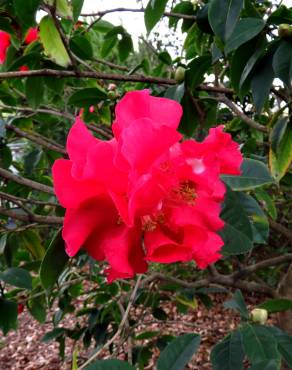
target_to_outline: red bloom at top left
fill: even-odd
[[[10,46],[11,40],[10,42],[11,37],[10,36],[7,32],[1,31],[0,32],[0,64],[3,64],[5,61],[8,47]]]

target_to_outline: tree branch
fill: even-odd
[[[23,185],[35,190],[36,190],[51,194],[54,194],[54,191],[52,187],[36,182],[35,181],[24,178],[18,175],[13,174],[13,173],[2,168],[0,168],[0,176],[1,176],[6,179],[11,180],[21,185]]]
[[[237,107],[237,105],[230,100],[224,95],[219,95],[216,100],[223,103],[234,113],[242,119],[246,124],[255,129],[262,132],[268,132],[268,129],[264,126],[258,123],[247,116]]]
[[[52,224],[59,225],[63,223],[63,219],[62,217],[52,216],[45,216],[33,214],[28,214],[28,215],[17,213],[10,209],[9,210],[2,207],[0,207],[0,214],[10,218],[26,222],[34,222],[42,224]]]
[[[107,14],[115,12],[133,12],[142,13],[146,10],[145,9],[139,8],[128,8],[118,7],[120,8],[115,8],[102,11],[99,11],[91,14],[87,13],[81,14],[81,16],[86,17],[94,16],[98,17],[102,17]],[[174,17],[183,19],[188,20],[192,20],[196,21],[196,16],[194,15],[189,15],[180,13],[170,12],[165,12],[164,11],[163,16],[170,17]]]
[[[0,200],[1,198],[5,199],[13,201],[12,202],[16,201],[30,204],[34,204],[38,205],[49,206],[55,207],[58,206],[58,203],[52,202],[41,201],[39,200],[29,198],[25,198],[17,197],[13,195],[0,191]]]
[[[274,221],[273,219],[269,218],[269,223],[271,227],[271,228],[280,233],[288,239],[291,245],[292,245],[292,231],[288,229],[284,226]]]

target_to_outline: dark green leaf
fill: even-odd
[[[78,56],[80,58],[85,60],[90,59],[93,57],[93,50],[91,44],[85,36],[79,35],[75,35],[70,41],[70,47],[74,54]]]
[[[280,353],[278,352],[276,339],[270,331],[266,327],[258,325],[254,325],[246,324],[241,331],[242,335],[245,352],[252,365],[265,361],[272,360],[276,360],[278,364],[280,361]]]
[[[5,270],[6,271],[0,273],[0,280],[4,281],[6,283],[16,287],[31,290],[32,288],[32,279],[28,271],[24,269],[16,267],[12,267]]]
[[[278,349],[281,354],[286,362],[289,366],[290,367],[292,367],[292,337],[278,328],[276,327],[270,327],[268,328],[274,336],[276,340],[278,345]]]
[[[44,300],[38,297],[28,301],[28,308],[31,314],[36,320],[42,324],[44,324],[46,320],[46,308]]]
[[[20,22],[26,29],[31,26],[35,24],[35,18],[36,12],[40,3],[41,3],[41,0],[24,0],[26,1],[20,0],[13,0],[13,5],[18,18]]]
[[[45,289],[49,289],[53,287],[64,268],[69,258],[65,251],[65,246],[64,242],[62,238],[61,231],[59,231],[53,239],[50,244],[47,250],[44,258],[41,265],[40,270],[40,277],[42,285]]]
[[[242,206],[251,223],[252,228],[253,232],[253,243],[265,244],[267,242],[269,235],[269,223],[267,218],[265,214],[259,205],[253,197],[245,193],[239,192],[237,194],[239,198],[240,203]]]
[[[158,307],[155,307],[152,311],[153,316],[157,319],[160,320],[165,320],[167,319],[167,315],[165,311],[162,309]]]
[[[281,312],[283,311],[292,310],[292,300],[291,300],[284,298],[280,298],[278,299],[270,299],[262,303],[257,307],[265,309],[270,313]]]
[[[165,91],[164,96],[165,97],[174,100],[180,103],[184,95],[185,90],[184,87],[184,83],[170,87]]]
[[[164,63],[168,65],[171,65],[172,64],[172,60],[170,54],[168,52],[164,51],[160,53],[159,52],[158,58]]]
[[[269,24],[272,24],[279,25],[284,23],[288,24],[292,24],[292,10],[290,7],[289,9],[284,5],[282,5],[276,9],[269,17],[267,20],[268,25]]]
[[[253,38],[257,35],[264,29],[265,23],[263,20],[256,18],[242,18],[237,24],[232,34],[228,40],[224,49],[226,54],[227,54],[236,49],[240,46]]]
[[[210,24],[216,36],[220,37],[222,41],[226,42],[228,40],[234,29],[238,20],[243,4],[243,0],[211,0],[208,13],[209,19]]]
[[[234,309],[238,311],[245,320],[249,319],[249,313],[243,296],[240,290],[236,290],[236,291],[233,296],[233,298],[225,302],[224,303],[224,307],[227,308]]]
[[[231,189],[236,191],[247,190],[253,189],[260,186],[274,182],[274,180],[271,176],[267,167],[261,162],[256,160],[250,159],[245,159],[241,167],[241,176],[226,175],[222,175],[222,179],[227,185],[231,187]]]
[[[104,40],[101,50],[101,56],[104,58],[108,55],[116,44],[118,40],[118,39],[116,35],[110,38],[111,39]]]
[[[278,152],[281,143],[288,125],[288,118],[286,117],[280,117],[279,119],[274,126],[272,130],[270,135],[271,149],[276,153]]]
[[[127,362],[121,361],[119,360],[114,359],[110,360],[101,360],[93,362],[93,363],[85,368],[85,370],[136,370]]]
[[[197,17],[196,22],[198,27],[202,32],[210,34],[213,34],[213,31],[210,25],[208,17],[209,7],[209,3],[203,5],[201,9],[197,12],[196,19]]]
[[[26,81],[25,88],[26,97],[29,104],[33,109],[37,109],[41,103],[43,99],[44,91],[44,82],[43,77],[28,77]]]
[[[231,334],[224,338],[224,340],[216,344],[213,348],[211,354],[211,361],[213,366],[213,370],[242,370],[243,366],[244,353],[243,348],[242,340],[240,331],[236,331],[231,333]]]
[[[251,89],[255,107],[256,107],[258,113],[260,113],[263,107],[265,102],[269,95],[270,90],[274,77],[274,73],[272,65],[272,55],[268,55],[263,58],[255,69],[251,81]]]
[[[143,332],[135,336],[136,341],[137,340],[141,340],[150,339],[156,337],[161,332],[157,331],[145,331],[147,332]]]
[[[148,33],[150,33],[150,32],[163,15],[166,5],[168,0],[149,0],[146,7],[144,14],[144,19],[146,28]]]
[[[133,44],[131,36],[127,33],[126,33],[122,35],[122,39],[119,41],[118,46],[119,57],[122,62],[126,60],[131,52],[133,52]]]
[[[48,332],[43,336],[42,341],[46,343],[52,340],[56,339],[62,335],[66,332],[66,329],[64,328],[54,328],[54,329]]]
[[[206,55],[193,59],[188,65],[188,69],[186,73],[186,81],[188,85],[191,89],[193,89],[203,82],[204,78],[204,75],[207,71],[211,65],[211,57],[210,55]]]
[[[0,255],[3,254],[6,246],[7,238],[7,234],[2,234],[0,238]]]
[[[274,55],[273,60],[273,67],[276,77],[278,77],[289,87],[291,86],[292,80],[292,46],[291,42],[283,40],[282,40],[279,46]]]
[[[224,241],[224,245],[222,251],[224,255],[233,255],[245,253],[252,249],[253,245],[252,240],[252,230],[250,222],[240,202],[240,200],[236,193],[228,189],[225,199],[222,211],[220,217],[224,220],[225,224],[224,228],[220,231],[220,235],[221,235]]]
[[[185,93],[181,101],[181,102],[183,109],[183,115],[180,122],[179,129],[186,135],[190,137],[194,132],[197,126],[199,121],[198,117],[198,113],[194,108],[194,104],[189,94]]]
[[[16,329],[17,327],[17,303],[12,301],[6,300],[2,298],[0,298],[0,328],[3,332],[4,335],[6,335],[10,329]]]
[[[86,88],[73,93],[70,97],[68,103],[71,105],[79,107],[89,107],[87,106],[95,105],[99,102],[107,98],[107,94],[100,88]]]
[[[278,370],[280,369],[279,365],[279,361],[275,360],[266,360],[259,362],[252,366],[247,369],[249,370]]]
[[[194,354],[197,351],[200,344],[200,336],[197,334],[185,334],[171,341],[169,345],[163,350],[157,362],[157,370],[180,370],[184,369],[187,364],[191,359]]]
[[[73,9],[73,18],[74,22],[77,22],[83,6],[84,0],[71,0],[72,5]]]
[[[0,167],[8,169],[10,166],[13,160],[11,151],[9,147],[5,145],[5,146],[0,147]]]

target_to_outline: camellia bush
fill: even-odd
[[[64,359],[66,338],[73,340],[72,369],[147,369],[154,352],[161,351],[154,367],[158,370],[183,370],[199,348],[201,338],[198,332],[178,332],[176,337],[147,328],[146,311],[162,326],[168,315],[161,305],[166,301],[174,302],[180,312],[195,311],[197,304],[212,307],[214,294],[222,292],[229,296],[224,307],[236,310],[241,319],[237,327],[212,347],[210,358],[214,370],[271,370],[292,368],[292,236],[291,223],[292,181],[292,10],[276,1],[237,0],[183,1],[150,0],[136,9],[119,8],[82,14],[83,0],[0,0],[0,327],[4,336],[11,330],[17,330],[18,318],[25,309],[41,324],[51,320],[54,329],[45,334],[43,341],[58,341],[61,355]],[[127,29],[104,20],[104,15],[115,12],[143,13],[148,37],[141,37],[136,48]],[[249,295],[260,297],[260,303],[250,313],[245,302]],[[68,314],[75,318],[75,327],[68,328],[62,323]],[[277,313],[277,322],[274,326],[269,319],[269,313]],[[116,357],[122,347],[126,353],[124,362]],[[87,358],[79,355],[83,348],[89,348]]]

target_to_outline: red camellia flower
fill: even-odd
[[[25,65],[19,67],[19,71],[28,71],[29,69],[29,67]]]
[[[101,261],[106,260],[109,265],[107,272],[109,282],[119,278],[127,278],[146,271],[148,262],[168,263],[195,260],[199,268],[204,268],[219,259],[223,241],[217,233],[225,224],[220,218],[221,204],[224,198],[225,188],[224,183],[219,179],[221,174],[239,174],[242,160],[238,144],[234,142],[229,134],[223,132],[223,125],[212,129],[204,141],[199,143],[193,140],[180,141],[182,136],[177,130],[182,113],[182,108],[177,102],[165,98],[151,97],[148,90],[128,92],[116,107],[116,119],[113,125],[114,138],[106,142],[92,136],[79,116],[70,131],[67,140],[67,150],[70,160],[60,159],[55,162],[52,170],[56,194],[62,206],[66,208],[63,232],[67,254],[73,257],[82,247],[95,259]]]
[[[5,62],[7,50],[10,45],[11,41],[10,42],[11,37],[10,36],[7,32],[1,31],[0,32],[0,64],[2,64]]]
[[[28,31],[25,37],[25,41],[24,39],[25,44],[29,44],[38,39],[38,27],[32,28],[31,26]]]

